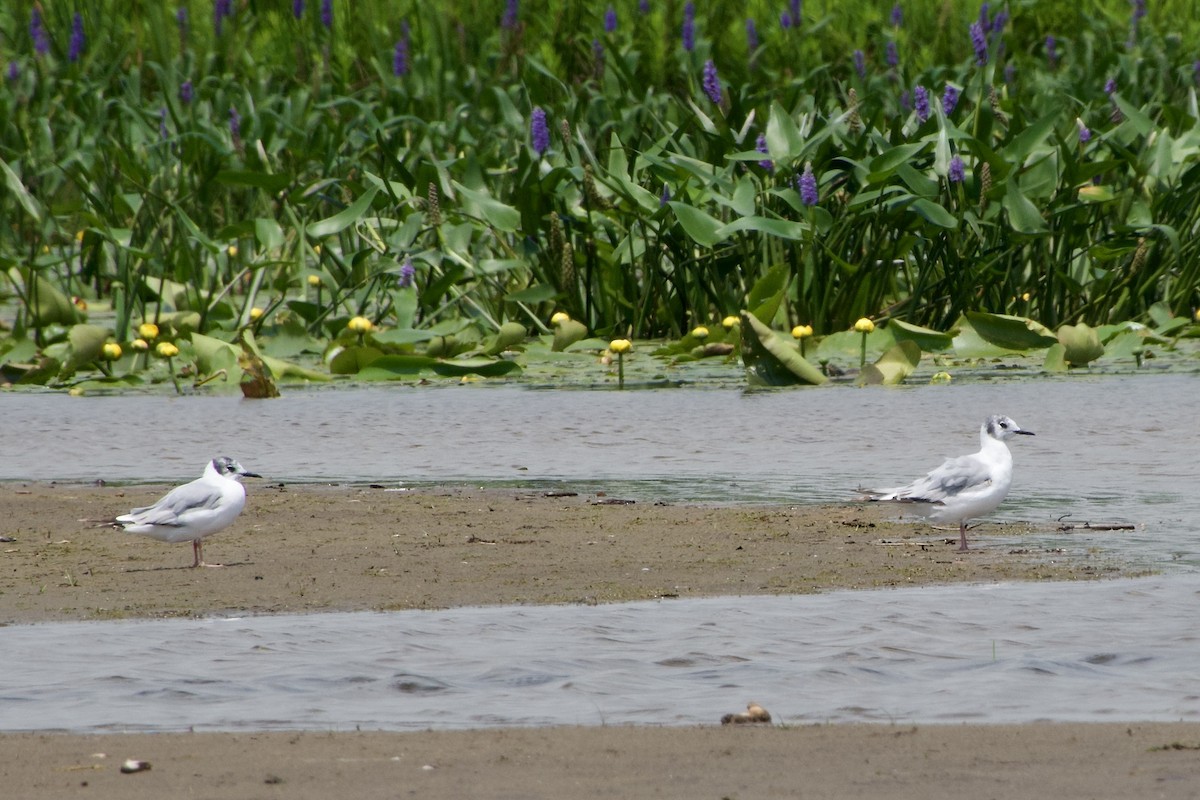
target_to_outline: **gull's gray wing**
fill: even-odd
[[[118,520],[146,525],[176,526],[180,524],[180,518],[186,514],[200,510],[214,509],[219,506],[222,498],[220,489],[200,481],[194,481],[174,489],[152,506],[133,509]]]
[[[895,492],[897,498],[918,502],[938,503],[976,487],[988,484],[991,480],[991,474],[988,466],[975,455],[967,455],[946,460],[943,464],[922,478]]]

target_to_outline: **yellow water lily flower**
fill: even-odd
[[[813,329],[811,325],[798,325],[793,327],[791,334],[795,339],[801,339],[813,336]]]
[[[238,247],[235,245],[228,245],[227,252],[228,256],[232,258],[238,256]]]
[[[874,323],[868,318],[863,317],[859,319],[854,325],[854,329],[856,332],[869,334],[874,331],[875,327]]]
[[[308,285],[314,287],[318,287],[322,285],[322,281],[320,276],[314,274],[310,274],[307,278]]]
[[[122,354],[122,349],[120,345],[114,342],[104,343],[102,350],[102,355],[105,361],[111,361],[119,359]]]
[[[691,331],[691,335],[695,338],[700,339],[706,339],[709,335],[709,331],[707,327],[703,326],[697,326]]]
[[[138,325],[138,334],[140,338],[148,341],[157,338],[159,335],[159,329],[157,325],[153,323],[148,322]]]
[[[179,350],[177,346],[170,342],[160,342],[156,347],[156,352],[160,357],[167,358],[173,357],[179,354]]]
[[[252,307],[249,312],[249,318],[252,320],[257,320],[261,318],[265,312],[262,308],[258,307]]]
[[[932,376],[930,380],[930,384],[949,384],[953,377],[948,373],[944,371],[939,371]]]
[[[623,354],[629,352],[632,346],[630,340],[626,339],[615,339],[610,342],[609,349],[616,354]]]
[[[736,325],[740,324],[740,318],[735,315],[728,315],[722,321],[722,326],[727,330],[729,330]]]
[[[570,320],[569,315],[565,312],[560,311],[553,314],[550,320],[552,326],[557,326]]]
[[[351,332],[362,334],[369,332],[375,327],[371,320],[362,316],[355,316],[349,320],[347,327]]]
[[[138,338],[130,342],[131,349],[139,351],[147,351],[149,348],[149,343],[144,339]]]

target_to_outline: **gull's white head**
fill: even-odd
[[[238,480],[243,477],[262,477],[261,475],[248,471],[238,461],[226,456],[221,456],[212,460],[211,466],[217,475]]]
[[[1008,416],[1000,415],[992,415],[983,423],[983,428],[986,435],[999,441],[1005,441],[1016,435],[1035,435],[1032,431],[1023,430],[1017,423]]]

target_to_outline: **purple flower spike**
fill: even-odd
[[[888,41],[886,48],[886,63],[890,68],[895,69],[899,64],[899,60],[898,47],[895,41]]]
[[[83,19],[81,14],[77,12],[73,15],[72,28],[69,43],[68,60],[73,63],[78,61],[84,50],[86,42],[83,24]]]
[[[406,257],[402,265],[398,278],[398,284],[399,288],[409,288],[413,286],[415,275],[415,268],[410,257]]]
[[[752,54],[758,49],[760,42],[756,24],[753,18],[747,18],[746,23],[747,49]]]
[[[1194,81],[1200,86],[1200,59],[1197,59],[1193,65],[1193,69]]]
[[[393,55],[393,75],[396,77],[403,77],[409,72],[409,62],[410,30],[407,21],[401,23],[401,36],[396,42]]]
[[[1118,87],[1115,77],[1109,77],[1104,84],[1104,90],[1106,94],[1110,95],[1116,92]]]
[[[649,0],[639,0],[639,6],[638,4],[639,12],[643,15],[648,15],[651,10]]]
[[[516,28],[519,20],[519,4],[518,0],[507,0],[504,13],[501,18],[501,28],[510,32]]]
[[[305,10],[305,0],[293,0],[292,9],[294,18],[298,20],[302,18]]]
[[[604,16],[604,28],[605,32],[610,34],[615,32],[618,26],[618,20],[617,13],[613,5],[609,5]]]
[[[960,94],[958,88],[948,83],[944,90],[942,101],[943,112],[947,116],[951,115],[955,109],[958,103]]]
[[[695,4],[689,1],[684,7],[683,14],[683,20],[681,33],[683,47],[685,51],[692,52],[695,45]]]
[[[14,82],[18,80],[20,76],[20,68],[18,62],[14,59],[9,62],[6,74],[7,78],[10,82]]]
[[[928,120],[930,113],[929,93],[925,86],[917,85],[914,90],[914,107],[919,122],[923,123]]]
[[[988,45],[983,26],[978,22],[973,22],[970,27],[970,35],[975,54],[976,65],[981,67],[987,65],[988,61]]]
[[[899,2],[896,2],[891,9],[890,22],[894,28],[898,28],[902,27],[903,21],[903,12]]]
[[[765,134],[759,134],[756,141],[756,150],[764,155],[768,155],[769,151]],[[774,166],[772,159],[767,158],[759,161],[758,165],[769,172],[773,172]]]
[[[802,203],[806,206],[816,206],[819,202],[819,193],[817,181],[813,171],[811,162],[806,162],[804,170],[797,180],[798,187],[801,197]]]
[[[236,108],[231,106],[229,113],[229,125],[231,136],[236,144],[240,142],[240,127],[241,119],[240,114]]]
[[[182,103],[186,105],[192,102],[194,92],[192,82],[189,80],[180,85],[179,98]]]
[[[965,179],[965,172],[964,163],[960,157],[956,155],[950,161],[947,174],[948,180],[952,183],[963,183]]]
[[[532,112],[531,117],[531,140],[533,148],[540,158],[542,157],[549,148],[550,142],[550,138],[545,111],[539,107],[535,107]]]
[[[1057,64],[1058,58],[1056,46],[1056,38],[1052,35],[1047,35],[1045,41],[1045,50],[1048,64],[1051,69],[1055,68]]]
[[[717,69],[713,61],[710,59],[705,62],[703,69],[703,76],[702,83],[704,92],[714,104],[720,105],[722,98],[722,91],[718,74]]]
[[[189,10],[185,7],[179,7],[176,13],[176,20],[181,42],[186,42],[189,29]]]
[[[1086,144],[1091,140],[1092,134],[1090,130],[1083,121],[1082,119],[1077,118],[1078,137],[1080,144]]]
[[[660,196],[660,208],[667,206],[671,199],[671,194],[669,186],[664,183]]]
[[[50,48],[50,44],[39,8],[35,6],[32,11],[30,19],[29,30],[35,53],[39,56],[43,56],[47,54]]]
[[[981,4],[978,20],[981,29],[985,30],[990,30],[991,26],[990,15],[990,4],[986,2]]]
[[[166,107],[160,108],[159,119],[160,124],[159,126],[160,138],[164,140],[168,138],[168,134],[167,121],[168,111]]]
[[[789,12],[785,11],[780,13],[780,24],[782,29],[789,30],[793,25],[793,20]]]
[[[232,15],[233,11],[232,6],[232,0],[215,0],[214,7],[214,31],[219,38],[222,34],[224,20]]]
[[[860,49],[853,52],[853,59],[854,69],[860,80],[865,80],[866,76],[866,68],[865,55],[863,51]]]
[[[332,0],[322,0],[320,11],[320,16],[322,24],[326,29],[332,29],[333,25],[333,9]]]

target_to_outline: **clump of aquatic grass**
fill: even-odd
[[[98,322],[126,343],[140,320],[154,320],[181,342],[196,333],[232,343],[249,324],[264,341],[331,343],[356,316],[384,325],[401,355],[429,344],[432,355],[463,353],[512,322],[537,326],[559,307],[587,330],[673,337],[744,304],[749,288],[774,267],[786,270],[788,292],[774,312],[785,328],[804,319],[820,332],[842,330],[865,315],[945,328],[971,309],[1034,316],[1048,325],[1138,319],[1160,302],[1180,314],[1200,304],[1200,209],[1193,188],[1198,171],[1193,54],[1175,43],[1200,40],[1200,26],[1179,0],[1168,0],[1135,20],[1123,0],[1106,0],[1101,14],[1066,5],[1034,12],[907,1],[898,20],[884,6],[837,9],[818,32],[805,11],[786,28],[745,22],[779,18],[775,6],[680,5],[642,11],[630,2],[605,8],[574,1],[546,20],[496,1],[484,9],[455,0],[396,15],[380,1],[311,4],[307,12],[232,3],[215,19],[210,5],[123,15],[114,0],[103,0],[86,11],[17,2],[0,11],[6,65],[0,80],[0,214],[0,291],[6,293],[4,362],[68,342],[72,326]],[[595,42],[603,43],[604,70],[596,69]]]

